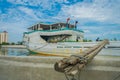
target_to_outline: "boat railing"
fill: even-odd
[[[50,32],[59,31],[68,30],[72,30],[84,33],[84,31],[76,29],[65,28],[63,29],[51,30],[35,30],[27,32],[24,32],[24,34],[29,34],[35,32],[41,31],[42,32]]]

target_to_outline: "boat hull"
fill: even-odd
[[[96,43],[90,43],[76,42],[67,42],[61,43],[63,42],[59,43],[48,43],[42,44],[44,43],[40,44],[29,44],[29,48],[28,49],[32,55],[36,55],[51,56],[67,56],[75,54],[82,54],[82,53],[85,49],[94,45],[96,45]]]

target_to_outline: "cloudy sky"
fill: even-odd
[[[9,35],[9,41],[12,42],[22,41],[23,32],[27,31],[27,28],[39,22],[50,23],[62,22],[66,22],[66,20],[69,16],[71,20],[69,21],[73,24],[76,19],[78,22],[78,29],[80,29],[84,31],[85,33],[85,38],[94,40],[98,37],[100,37],[102,39],[107,38],[111,39],[116,38],[120,40],[120,0],[0,0],[0,31],[8,31]]]

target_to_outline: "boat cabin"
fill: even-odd
[[[43,24],[39,23],[39,24],[34,25],[31,27],[27,29],[30,30],[56,30],[68,28],[71,29],[75,29],[75,25],[70,24],[66,23],[62,23],[48,24]]]
[[[29,31],[24,33],[24,41],[27,42],[32,42],[49,43],[64,42],[78,42],[83,40],[83,34],[84,32],[80,30],[76,29],[76,23],[75,25],[68,23],[61,23],[49,24],[45,24],[40,23],[36,24],[28,28]]]

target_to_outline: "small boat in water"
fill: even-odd
[[[46,24],[40,23],[33,26],[27,29],[29,30],[28,32],[24,32],[23,40],[24,44],[25,45],[26,45],[29,51],[33,54],[48,55],[58,56],[62,55],[60,56],[67,55],[76,54],[80,53],[82,48],[81,43],[83,41],[84,33],[82,30],[78,30],[77,27],[77,20],[74,25],[69,23],[69,18],[68,18],[66,23],[62,23]]]

